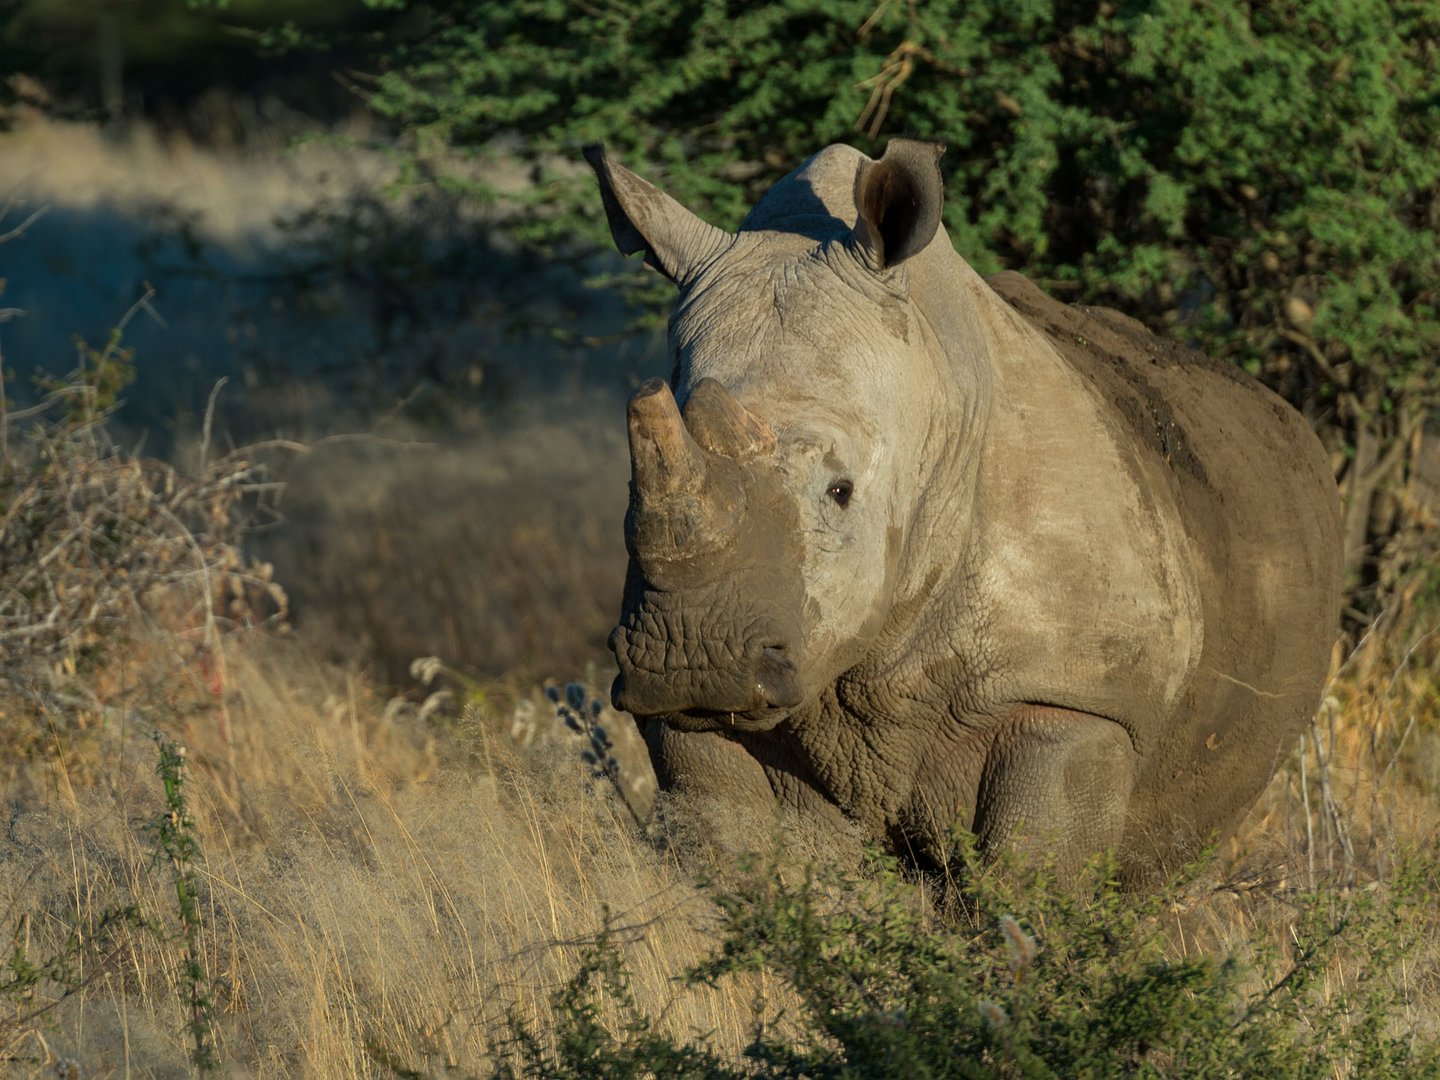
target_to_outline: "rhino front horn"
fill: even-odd
[[[703,452],[689,434],[668,384],[660,378],[647,380],[633,395],[628,405],[628,428],[633,478],[637,488],[652,496],[699,488],[705,476],[705,461]]]
[[[767,452],[775,447],[775,436],[769,426],[744,407],[714,378],[704,378],[693,387],[684,409],[684,421],[696,441],[707,450],[733,457]]]
[[[632,553],[648,571],[661,562],[672,563],[698,556],[723,542],[736,526],[743,497],[735,464],[702,448],[689,433],[667,382],[653,378],[634,392],[627,411],[632,470],[632,496],[626,537]]]

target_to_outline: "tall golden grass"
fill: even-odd
[[[106,909],[135,904],[151,925],[126,927],[112,951],[87,956],[70,994],[51,981],[22,998],[0,996],[0,1051],[15,1076],[73,1060],[84,1077],[183,1073],[188,1051],[174,896],[150,827],[162,809],[152,731],[160,726],[189,747],[191,811],[199,839],[204,963],[214,983],[218,1053],[229,1066],[254,1075],[385,1076],[404,1068],[428,1075],[485,1070],[515,1015],[546,1032],[549,1001],[608,912],[631,967],[637,999],[671,1031],[738,1053],[752,1030],[754,985],[690,990],[676,980],[714,944],[714,915],[693,871],[645,838],[607,781],[596,781],[575,739],[557,727],[521,745],[509,734],[515,716],[478,711],[467,725],[443,723],[376,689],[359,670],[322,663],[299,640],[257,630],[225,637],[221,678],[166,638],[138,636],[105,677],[136,689],[35,753],[10,756],[2,794],[9,815],[0,878],[5,928],[33,959],[61,949],[74,930],[92,927]],[[1405,666],[1343,675],[1302,753],[1298,747],[1189,911],[1176,914],[1176,950],[1224,950],[1264,929],[1285,935],[1291,892],[1322,881],[1375,889],[1395,852],[1433,845],[1438,822],[1433,773],[1440,736],[1434,675]],[[1416,971],[1433,982],[1439,920],[1415,946]],[[784,999],[769,987],[771,1010]],[[1425,1000],[1440,1005],[1440,985]]]
[[[646,1005],[661,1007],[676,1033],[710,1032],[721,1044],[739,1048],[752,1020],[748,995],[682,989],[673,978],[706,952],[711,917],[689,874],[654,850],[609,787],[596,784],[572,740],[558,734],[534,741],[528,751],[482,722],[464,734],[435,730],[375,690],[358,672],[319,664],[301,645],[259,632],[226,640],[222,692],[207,702],[209,673],[187,688],[186,661],[161,639],[142,644],[122,664],[136,684],[173,678],[177,697],[192,696],[177,724],[175,701],[133,696],[90,729],[89,754],[57,741],[46,754],[12,763],[4,787],[9,851],[0,868],[5,924],[34,958],[58,951],[75,928],[92,927],[106,908],[135,904],[153,928],[128,927],[114,952],[88,957],[75,995],[50,981],[22,1000],[0,996],[0,1053],[11,1076],[73,1060],[84,1077],[183,1073],[188,1052],[185,1000],[176,978],[181,949],[168,869],[156,861],[150,825],[161,811],[152,718],[167,714],[167,728],[189,747],[191,811],[199,840],[204,960],[215,987],[217,1050],[222,1061],[253,1075],[385,1076],[396,1066],[432,1074],[483,1069],[514,1012],[543,1028],[549,999],[608,908]],[[47,997],[60,1004],[35,1015]]]

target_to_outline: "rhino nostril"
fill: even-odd
[[[802,698],[796,665],[789,657],[785,644],[772,644],[762,648],[754,674],[754,687],[757,703],[761,707],[788,707],[798,704]]]
[[[789,657],[787,648],[783,643],[764,646],[761,651],[758,667],[762,673],[768,670],[774,672],[793,673],[795,669],[795,662]]]

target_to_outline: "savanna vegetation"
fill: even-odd
[[[195,2],[88,5],[28,0],[0,7],[7,132],[0,135],[0,620],[0,735],[7,828],[0,840],[0,1057],[5,1075],[724,1076],[1426,1076],[1440,1071],[1440,672],[1435,435],[1440,144],[1435,13],[1425,4],[718,3]],[[598,253],[608,238],[577,148],[595,139],[727,228],[765,185],[829,140],[875,149],[899,132],[943,139],[951,235],[979,268],[1021,268],[1067,299],[1112,304],[1256,372],[1304,411],[1330,447],[1347,506],[1351,593],[1330,684],[1313,722],[1238,836],[1143,897],[1119,891],[1103,858],[1080,894],[1051,889],[1042,870],[968,868],[964,881],[915,877],[878,854],[839,861],[787,824],[736,865],[655,791],[629,719],[608,709],[606,635],[623,575],[624,391],[654,367],[651,283]],[[82,338],[56,350],[46,321]]]

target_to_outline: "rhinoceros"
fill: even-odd
[[[680,290],[668,333],[672,377],[642,384],[627,405],[632,478],[625,529],[629,561],[621,615],[609,641],[618,663],[612,701],[641,721],[661,786],[739,805],[771,805],[850,827],[926,869],[950,865],[958,830],[968,830],[986,858],[1013,849],[1073,875],[1096,850],[1114,850],[1128,874],[1153,872],[1234,829],[1284,759],[1319,700],[1336,636],[1341,558],[1338,493],[1326,453],[1303,417],[1257,382],[1107,309],[1060,305],[1013,271],[982,279],[954,249],[942,225],[941,146],[896,138],[878,161],[842,144],[823,149],[769,189],[734,234],[709,224],[593,146],[586,150],[619,251],[639,253]]]

